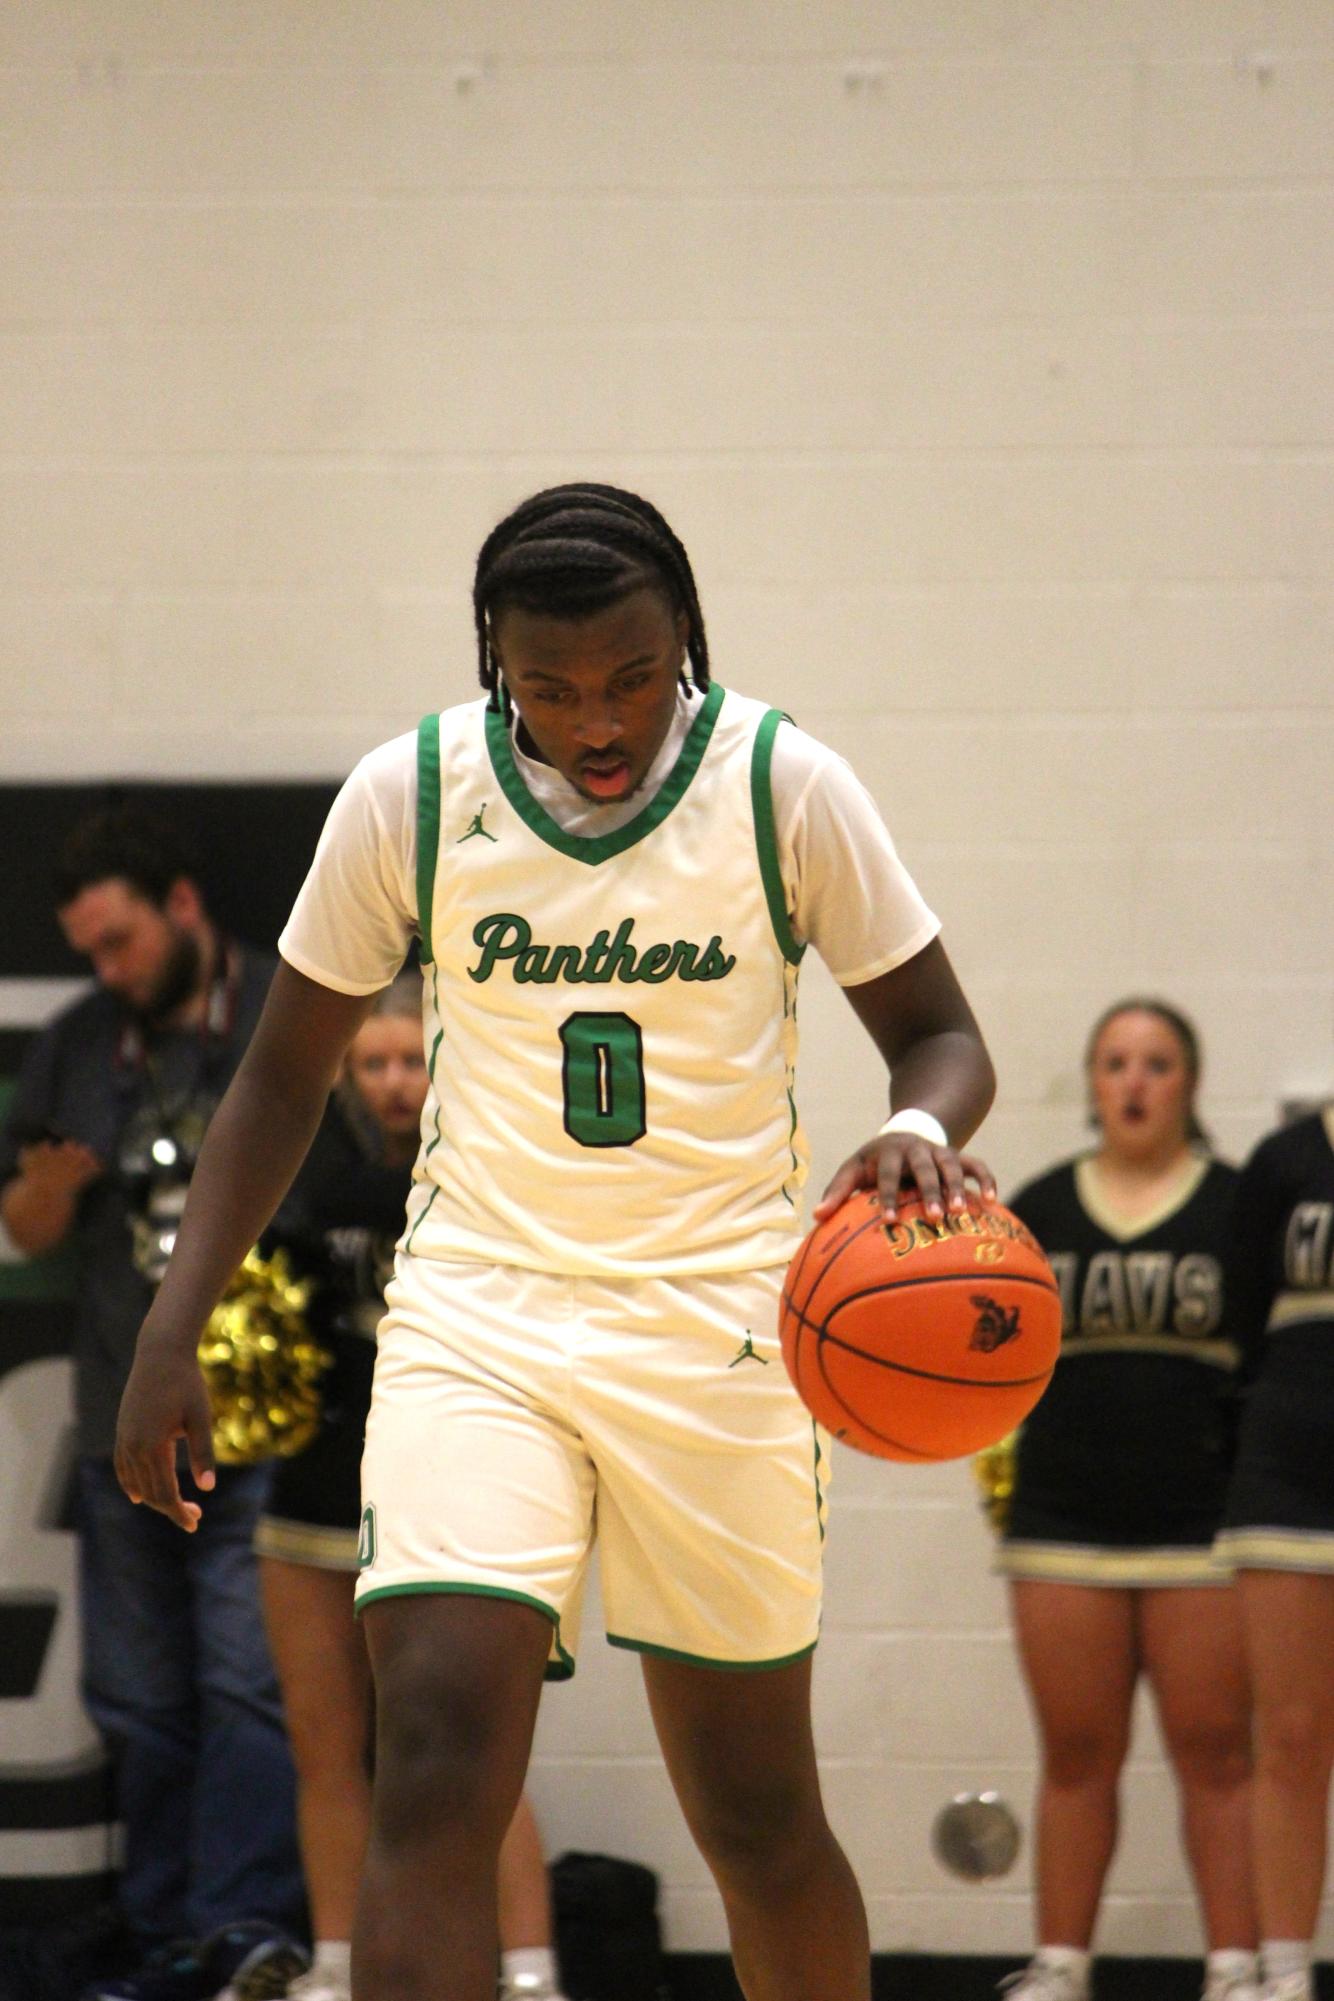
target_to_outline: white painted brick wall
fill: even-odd
[[[982,1138],[1007,1187],[1080,1142],[1082,1034],[1108,997],[1149,984],[1185,1002],[1203,1028],[1207,1120],[1234,1154],[1270,1123],[1281,1094],[1331,1085],[1331,720],[1334,11],[1315,0],[732,0],[686,9],[663,0],[226,0],[203,9],[181,0],[30,0],[0,17],[0,653],[5,690],[0,776],[328,774],[470,684],[469,563],[489,523],[527,489],[571,474],[623,479],[658,498],[695,554],[721,679],[767,695],[855,759],[934,904],[997,1050],[1003,1097]],[[907,1471],[839,1457],[816,1702],[832,1807],[866,1884],[877,1945],[1017,1951],[1028,1939],[1028,1855],[1002,1884],[962,1890],[929,1856],[930,1818],[953,1790],[997,1783],[1028,1816],[1033,1737],[966,1468]],[[719,1945],[719,1908],[660,1774],[634,1662],[598,1645],[595,1606],[578,1679],[544,1704],[533,1780],[549,1843],[640,1854],[662,1871],[670,1944]],[[1193,1951],[1198,1940],[1155,1730],[1141,1718],[1102,1939],[1109,1949]],[[805,1106],[821,1175],[861,1136],[884,1095],[819,967],[805,982]]]

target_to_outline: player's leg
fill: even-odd
[[[810,1655],[789,1665],[752,1672],[734,1672],[646,1656],[643,1671],[654,1722],[686,1821],[718,1884],[726,1911],[737,1975],[747,2001],[863,2001],[870,1995],[869,1952],[864,1906],[852,1872],[825,1819],[810,1724]]]
[[[379,1335],[374,1394],[362,1467],[363,1508],[358,1603],[374,1674],[376,1749],[371,1835],[354,1939],[353,1991],[376,2001],[494,2001],[497,1948],[497,1870],[500,1847],[519,1800],[544,1673],[573,1671],[579,1592],[591,1540],[596,1481],[583,1442],[559,1412],[568,1371],[567,1342],[577,1337],[567,1280],[485,1266],[401,1259]]]
[[[1255,1949],[1256,1933],[1250,1854],[1250,1709],[1239,1600],[1232,1587],[1150,1588],[1139,1596],[1141,1650],[1145,1672],[1151,1682],[1165,1742],[1181,1791],[1184,1842],[1199,1896],[1205,1935],[1210,1949]]]
[[[1129,1739],[1131,1711],[1138,1666],[1133,1594],[1128,1590],[1023,1579],[1012,1582],[1012,1606],[1018,1646],[1040,1740],[1041,1766],[1036,1812],[1035,1855],[1038,1944],[1090,1948],[1103,1884],[1117,1838],[1119,1777]]]
[[[353,1943],[353,1990],[379,2001],[493,2001],[497,1961],[497,1871],[500,1848],[520,1796],[551,1638],[551,1624],[534,1606],[501,1597],[426,1591],[376,1599],[363,1613],[376,1690],[376,1754],[371,1834]]]
[[[781,1270],[633,1283],[580,1282],[579,1301],[587,1365],[575,1384],[579,1424],[598,1468],[598,1516],[604,1613],[611,1643],[639,1651],[658,1735],[689,1825],[720,1886],[740,1977],[749,2001],[863,2001],[869,1980],[866,1922],[857,1886],[824,1818],[809,1715],[810,1658],[819,1630],[827,1448],[786,1377],[775,1330]]]
[[[1327,1809],[1334,1753],[1334,1575],[1247,1569],[1237,1575],[1253,1686],[1255,1762],[1252,1804],[1256,1883],[1262,1935],[1267,1940],[1309,1940],[1315,1930],[1327,1860]]]
[[[281,1687],[289,1740],[297,1773],[299,1830],[313,1935],[317,1941],[349,1941],[370,1823],[370,1784],[367,1759],[371,1713],[369,1664],[364,1637],[353,1613],[354,1575],[261,1556],[259,1568],[267,1631]]]

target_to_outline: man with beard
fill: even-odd
[[[172,2001],[244,1991],[245,1968],[298,1971],[303,1957],[285,1934],[301,1922],[302,1894],[295,1835],[293,1779],[275,1678],[264,1636],[251,1538],[269,1486],[267,1465],[221,1469],[201,1533],[188,1539],[124,1498],[111,1465],[117,1412],[140,1324],[162,1276],[201,1138],[253,1031],[274,964],[224,937],[211,917],[177,834],[143,810],[124,806],[94,814],[70,833],[56,867],[55,908],[68,944],[89,961],[97,984],[33,1038],[0,1141],[0,1216],[16,1247],[31,1256],[68,1244],[76,1259],[77,1306],[74,1342],[79,1546],[86,1704],[116,1763],[118,1811],[126,1832],[121,1904],[141,1969],[89,1993]],[[182,1950],[180,1940],[206,1941],[206,1949]]]

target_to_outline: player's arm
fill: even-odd
[[[177,1441],[186,1439],[193,1474],[201,1487],[212,1485],[211,1413],[195,1350],[209,1315],[229,1278],[255,1242],[286,1192],[314,1137],[345,1050],[368,1010],[372,996],[333,992],[280,961],[259,1023],[206,1134],[167,1271],[138,1337],[135,1359],[121,1404],[116,1449],[116,1473],[130,1498],[156,1508],[187,1530],[196,1527],[200,1510],[180,1495],[176,1472]]]
[[[964,1206],[966,1181],[973,1178],[987,1201],[995,1197],[995,1183],[986,1167],[957,1153],[982,1121],[994,1095],[994,1074],[975,1020],[936,934],[940,928],[902,864],[873,801],[844,762],[786,723],[775,739],[772,781],[785,893],[796,936],[813,944],[845,992],[891,1071],[893,1111],[925,1113],[936,1122],[935,1142],[908,1131],[875,1135],[839,1168],[814,1213],[821,1220],[859,1186],[878,1187],[888,1216],[895,1215],[901,1180],[917,1186],[929,1212]]]
[[[829,1214],[858,1187],[877,1187],[889,1220],[895,1216],[902,1186],[917,1186],[929,1216],[965,1208],[970,1178],[988,1202],[996,1197],[995,1179],[983,1162],[958,1151],[980,1125],[995,1095],[995,1074],[980,1031],[938,937],[904,963],[871,980],[844,988],[848,999],[876,1045],[891,1074],[891,1113],[911,1110],[929,1115],[945,1133],[944,1145],[910,1130],[877,1133],[840,1166],[813,1212],[817,1220]]]

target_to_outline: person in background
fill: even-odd
[[[1254,1694],[1255,1771],[1253,1836],[1265,2001],[1313,2001],[1312,1946],[1326,1870],[1329,1797],[1334,1758],[1334,1110],[1334,1103],[1271,1134],[1256,1149],[1241,1173],[1229,1263],[1230,1316],[1245,1349],[1247,1382],[1236,1467],[1217,1548],[1236,1569]]]
[[[333,1360],[321,1380],[322,1418],[319,1434],[301,1454],[277,1461],[268,1505],[256,1537],[264,1606],[297,1772],[299,1825],[314,1941],[313,1967],[286,1990],[303,2001],[350,2001],[350,1937],[371,1819],[368,1730],[373,1706],[369,1658],[354,1611],[360,1516],[360,1462],[372,1386],[376,1330],[411,1187],[427,1085],[422,1033],[420,977],[403,973],[378,996],[350,1044],[328,1114],[273,1232],[317,1283],[310,1310],[313,1331]],[[502,2001],[559,2001],[546,1872],[536,1823],[525,1794],[499,1853]]]
[[[1082,2001],[1089,1991],[1091,1943],[1102,1891],[1117,1839],[1119,1775],[1128,1749],[1134,1692],[1142,1675],[1150,1685],[1181,1798],[1184,1838],[1207,1936],[1206,2001],[1254,2001],[1256,1924],[1249,1869],[1249,1713],[1239,1605],[1229,1572],[1212,1554],[1230,1466],[1237,1349],[1223,1335],[1223,1265],[1235,1171],[1209,1157],[1194,1107],[1201,1061],[1194,1029],[1164,1001],[1129,999],[1109,1009],[1094,1026],[1085,1058],[1098,1145],[1021,1189],[1010,1204],[1049,1254],[1065,1304],[1062,1353],[1050,1388],[1019,1433],[1010,1513],[998,1565],[1010,1578],[1018,1648],[1040,1737],[1041,1771],[1036,1816],[1037,1957],[1006,1984],[1014,2001]]]
[[[96,982],[29,1044],[0,1143],[0,1214],[16,1247],[34,1256],[68,1243],[76,1258],[78,1291],[73,1347],[77,1450],[77,1514],[85,1702],[114,1759],[117,1812],[125,1832],[120,1900],[140,1967],[95,1991],[130,2001],[197,2001],[217,1994],[241,1969],[295,1972],[305,1963],[290,1935],[305,1925],[291,1765],[260,1606],[253,1539],[269,1476],[264,1466],[220,1470],[205,1534],[186,1540],[126,1500],[112,1467],[116,1412],[133,1356],[135,1336],[165,1270],[197,1152],[260,1014],[274,962],[224,936],[208,912],[192,862],[175,831],[151,814],[127,805],[96,813],[69,833],[56,870],[55,910],[69,946],[90,962]]]

